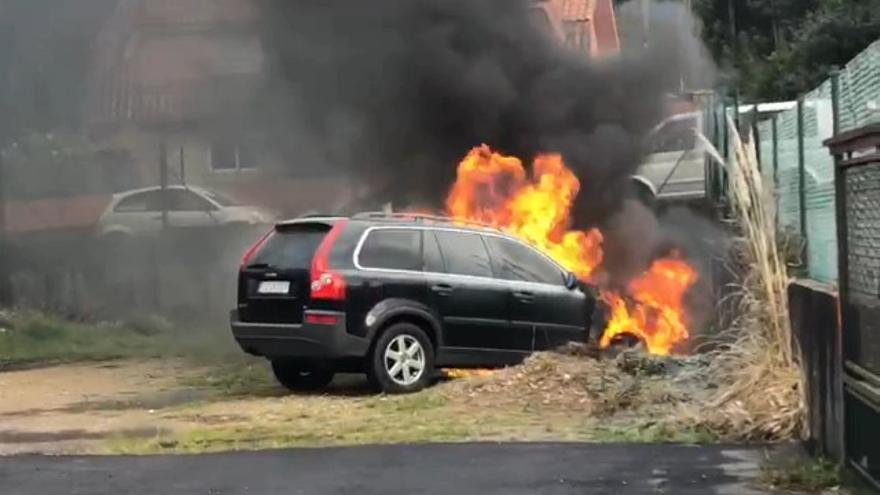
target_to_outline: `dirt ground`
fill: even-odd
[[[491,440],[588,440],[595,434],[595,423],[587,408],[573,411],[568,406],[551,401],[534,400],[518,405],[511,402],[491,405],[491,392],[471,390],[470,384],[481,387],[478,376],[440,383],[420,393],[406,396],[383,396],[370,393],[362,376],[343,375],[321,394],[294,395],[274,384],[265,364],[259,361],[230,368],[200,368],[182,360],[124,360],[101,363],[61,365],[0,373],[0,454],[27,453],[104,453],[193,452],[268,447],[438,441]]]
[[[111,435],[144,437],[174,428],[172,422],[156,413],[170,406],[198,399],[205,392],[180,385],[182,379],[194,376],[199,372],[179,361],[118,361],[105,363],[60,365],[51,367],[0,372],[0,454],[31,452],[48,453],[81,452],[94,449]]]

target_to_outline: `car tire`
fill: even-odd
[[[330,384],[334,377],[334,372],[327,370],[305,368],[292,362],[283,360],[272,360],[271,363],[273,372],[278,382],[291,391],[312,391],[321,389]]]
[[[433,345],[424,331],[417,325],[410,323],[398,323],[390,326],[376,339],[368,357],[367,370],[368,378],[374,389],[386,393],[400,394],[416,392],[426,387],[434,375],[434,366],[435,358]]]

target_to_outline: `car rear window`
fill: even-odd
[[[492,277],[492,271],[488,253],[479,234],[463,232],[438,230],[434,232],[441,250],[447,273],[454,274],[487,277]]]
[[[311,267],[312,259],[319,245],[331,227],[330,225],[316,223],[288,226],[277,230],[266,242],[262,248],[250,261],[250,265],[258,265],[262,264],[281,269],[307,269]]]
[[[358,263],[365,268],[392,269],[418,271],[422,271],[422,259],[421,234],[420,230],[404,229],[380,229],[369,232],[358,254]]]

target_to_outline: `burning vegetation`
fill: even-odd
[[[540,154],[534,159],[530,173],[518,158],[495,153],[485,144],[470,151],[458,167],[457,178],[446,201],[447,212],[455,219],[484,223],[508,232],[530,243],[554,259],[585,282],[600,286],[602,300],[610,307],[610,317],[600,343],[601,347],[608,347],[617,338],[628,335],[638,338],[652,354],[667,355],[680,348],[689,338],[688,319],[684,303],[685,292],[698,280],[698,272],[675,251],[668,257],[654,260],[647,269],[622,288],[609,287],[607,274],[603,268],[603,234],[599,229],[573,230],[573,206],[581,187],[580,180],[565,164],[561,155],[554,153]]]

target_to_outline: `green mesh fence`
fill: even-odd
[[[778,163],[776,189],[778,220],[779,226],[783,229],[798,233],[800,228],[799,181],[797,128],[797,109],[792,109],[777,115],[777,137]]]
[[[847,64],[841,71],[840,78],[840,128],[842,132],[853,129],[872,123],[880,122],[880,41],[877,41]]]
[[[807,242],[807,273],[810,278],[833,284],[837,279],[837,247],[834,178],[834,160],[822,142],[834,135],[834,107],[832,82],[829,78],[817,88],[803,97],[803,126],[799,129],[797,108],[793,108],[757,123],[758,138],[757,145],[764,176],[774,187],[777,205],[779,227],[785,231],[802,236]],[[880,40],[870,46],[840,70],[838,90],[839,132],[844,132],[874,123],[880,123]],[[799,132],[803,139],[804,174],[803,181],[803,225],[800,193]],[[724,143],[719,141],[717,144],[720,150]],[[776,130],[774,137],[774,119]]]
[[[808,248],[807,268],[810,278],[829,283],[834,282],[837,277],[837,252],[834,179],[834,160],[823,142],[834,134],[834,123],[831,81],[827,81],[804,97],[804,149],[805,193],[806,237]]]

